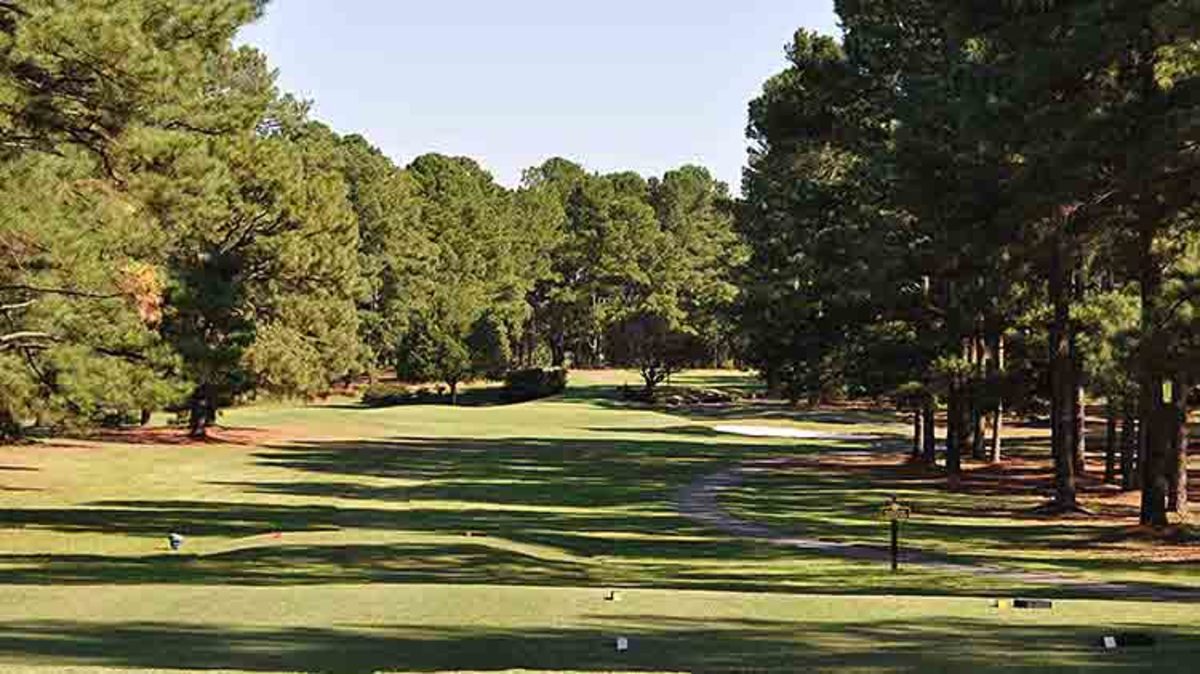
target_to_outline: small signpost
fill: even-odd
[[[899,503],[896,496],[892,494],[888,503],[881,508],[880,514],[882,519],[890,522],[891,532],[891,543],[890,547],[892,572],[897,572],[899,568],[899,532],[900,522],[909,519],[911,512],[910,508]]]

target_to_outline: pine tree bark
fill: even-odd
[[[923,450],[923,434],[924,432],[923,413],[920,409],[913,412],[913,434],[912,457],[914,460],[921,457]]]
[[[975,418],[974,411],[975,405],[972,387],[976,365],[975,340],[973,336],[962,339],[962,359],[970,365],[968,372],[958,383],[959,406],[956,419],[958,444],[957,457],[960,465],[963,457],[974,457],[975,453],[974,440],[976,436],[974,424]]]
[[[948,398],[947,411],[946,456],[946,471],[951,474],[957,474],[961,472],[961,461],[963,450],[963,438],[965,431],[963,422],[964,404],[962,387],[957,381],[951,384]]]
[[[923,428],[923,453],[922,458],[923,462],[931,466],[936,464],[936,404],[930,402],[925,408],[922,414]]]
[[[1086,471],[1086,404],[1084,387],[1076,384],[1071,407],[1073,425],[1072,432],[1072,457],[1076,474],[1083,475]],[[1073,364],[1073,375],[1077,381],[1079,376],[1078,362]]]
[[[1134,458],[1133,468],[1131,473],[1134,486],[1133,489],[1140,490],[1142,483],[1142,476],[1147,444],[1147,433],[1145,421],[1146,416],[1141,410],[1142,406],[1139,400],[1137,421],[1136,425],[1137,433],[1135,449],[1133,456]]]
[[[1002,435],[1004,404],[1003,395],[996,395],[996,407],[993,414],[991,445],[991,462],[996,463],[1002,462]],[[1005,373],[1005,341],[1003,333],[999,333],[996,338],[993,364],[997,378],[1002,378]]]
[[[1188,483],[1188,473],[1189,463],[1188,459],[1189,439],[1188,408],[1188,384],[1182,377],[1176,383],[1174,394],[1174,430],[1168,474],[1169,484],[1167,510],[1187,520],[1189,514]]]
[[[1154,254],[1154,223],[1143,214],[1143,227],[1140,244],[1140,262],[1141,324],[1144,335],[1140,355],[1140,403],[1143,445],[1139,459],[1142,494],[1139,520],[1142,525],[1159,527],[1167,525],[1168,457],[1174,440],[1173,401],[1167,398],[1164,389],[1172,379],[1163,355],[1168,352],[1165,336],[1159,326],[1159,305],[1161,301],[1163,278],[1162,270]]]
[[[200,385],[194,391],[189,402],[190,417],[189,422],[189,437],[196,439],[202,439],[207,437],[207,429],[215,420],[216,413],[215,404],[215,397],[208,385]]]
[[[1071,449],[1076,475],[1083,475],[1086,471],[1086,392],[1082,383],[1083,360],[1078,341],[1079,336],[1074,323],[1070,318],[1068,305],[1067,325],[1071,365],[1071,377],[1074,386],[1071,411],[1073,416],[1072,445]],[[1085,273],[1082,259],[1075,248],[1075,244],[1072,240],[1069,244],[1068,257],[1064,261],[1070,271],[1069,282],[1070,303],[1082,302],[1084,298]]]
[[[986,377],[986,370],[989,359],[985,341],[982,333],[978,333],[972,340],[973,351],[975,362],[973,370],[975,380],[969,390],[973,393],[970,397],[970,430],[972,436],[970,442],[972,459],[979,461],[984,461],[989,457],[985,443],[985,431],[984,427],[985,417],[984,402],[981,396],[982,385]]]
[[[1055,503],[1059,508],[1072,509],[1077,507],[1076,464],[1074,458],[1076,421],[1073,408],[1077,390],[1074,365],[1071,352],[1070,307],[1071,298],[1069,272],[1074,267],[1070,259],[1071,253],[1065,234],[1059,233],[1053,242],[1048,287],[1053,314],[1049,332],[1050,341],[1051,421],[1052,451],[1055,469]]]
[[[1172,405],[1162,403],[1160,392],[1164,379],[1155,377],[1145,382],[1143,398],[1146,411],[1143,417],[1145,444],[1140,462],[1141,466],[1142,496],[1140,516],[1140,523],[1144,525],[1167,526],[1168,456],[1175,437]]]
[[[1116,484],[1116,479],[1117,442],[1118,426],[1117,409],[1111,396],[1106,401],[1105,461],[1104,480],[1105,484]]]
[[[547,336],[547,341],[551,354],[552,367],[561,368],[565,365],[565,355],[566,349],[565,338],[559,330],[552,330]]]
[[[1139,441],[1139,435],[1136,415],[1132,409],[1126,406],[1121,424],[1121,487],[1123,491],[1131,491],[1135,489],[1137,484],[1136,475],[1136,464]]]

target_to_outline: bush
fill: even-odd
[[[924,384],[915,381],[905,383],[896,389],[892,395],[897,409],[904,412],[913,412],[923,410],[927,405],[934,404],[935,400],[931,391]]]
[[[715,389],[710,389],[683,387],[665,387],[661,386],[651,390],[643,388],[632,388],[626,385],[620,391],[621,398],[627,401],[654,404],[661,402],[669,406],[693,405],[729,404],[738,401],[738,396],[732,392]]]
[[[411,396],[407,387],[399,384],[389,384],[377,383],[369,386],[362,395],[361,400],[362,404],[368,407],[385,407],[403,405],[411,400]]]
[[[527,369],[510,371],[505,377],[504,398],[510,402],[520,402],[544,398],[562,393],[566,388],[568,380],[568,373],[565,369],[557,368],[546,369],[540,368]]]

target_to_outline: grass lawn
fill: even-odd
[[[573,388],[562,398],[509,407],[416,406],[366,411],[343,399],[312,406],[265,405],[229,411],[222,443],[180,444],[167,432],[124,435],[102,441],[62,440],[0,451],[0,671],[73,667],[337,672],[537,669],[561,671],[787,671],[894,672],[1023,669],[1027,671],[1143,670],[1148,656],[1160,671],[1193,671],[1186,653],[1200,654],[1200,611],[1190,604],[1070,601],[1037,613],[996,611],[980,596],[1060,593],[1054,588],[914,567],[896,576],[876,562],[842,560],[721,534],[677,513],[678,493],[694,480],[740,462],[767,459],[815,460],[824,450],[854,448],[856,443],[747,438],[714,433],[712,426],[732,421],[876,433],[875,450],[902,446],[905,424],[864,411],[809,415],[767,403],[663,412],[624,404],[608,394],[636,373],[573,373]],[[1198,586],[1196,565],[1108,560],[1095,551],[1069,552],[1077,534],[1065,526],[1013,517],[1007,505],[989,515],[926,480],[912,480],[903,496],[919,504],[911,538],[948,554],[1161,585]],[[741,516],[841,540],[883,541],[884,528],[872,518],[894,474],[796,465],[782,472],[756,476],[722,503]],[[1120,628],[1152,630],[1161,640],[1151,654],[1103,654],[1093,644],[1105,631]],[[698,372],[676,378],[675,385],[753,387],[753,381],[738,373]],[[182,552],[165,549],[169,531],[187,536]],[[618,655],[610,643],[618,634],[631,637],[631,651]],[[605,590],[624,587],[620,602],[603,601]]]

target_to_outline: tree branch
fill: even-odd
[[[92,350],[98,354],[109,357],[121,359],[131,363],[148,363],[149,359],[145,356],[135,352],[124,350],[117,350],[100,347],[92,347]]]
[[[0,0],[0,10],[8,11],[25,17],[29,17],[29,13],[20,6],[17,3],[5,0]]]
[[[28,308],[36,304],[37,300],[29,300],[24,302],[6,305],[0,305],[0,312],[13,312]]]
[[[25,284],[16,284],[14,285],[0,285],[0,291],[11,291],[57,295],[88,299],[115,299],[124,296],[120,293],[111,293],[107,294],[99,293],[95,293],[64,288],[55,288],[43,287]]]
[[[29,346],[29,345],[22,342],[57,341],[55,337],[49,333],[32,331],[20,331],[4,335],[0,335],[0,351]]]

